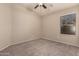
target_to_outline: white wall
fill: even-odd
[[[12,20],[13,24],[12,37],[13,35],[12,40],[12,44],[16,44],[29,41],[32,40],[39,39],[40,38],[41,24],[40,16],[39,18],[38,15],[33,12],[30,11],[22,6],[15,4],[13,8],[13,22]]]
[[[41,18],[36,14],[35,13],[30,11],[22,6],[16,4],[12,6],[11,6],[8,4],[0,4],[0,50],[1,50],[5,48],[10,45],[16,44],[29,41],[41,38],[44,38],[50,40],[64,43],[76,46],[79,46],[79,36],[78,38],[79,34],[79,30],[78,32],[79,26],[78,26],[79,24],[79,9],[76,7],[68,9],[53,13],[49,15],[45,16],[42,18]],[[76,13],[77,15],[77,19],[76,23],[77,21],[76,26],[77,24],[76,29],[76,35],[70,35],[60,34],[60,16],[62,16],[66,14],[70,14],[68,13]]]
[[[79,33],[78,35],[79,31],[78,32],[79,28],[79,25],[78,27],[79,23],[79,9],[76,7],[72,7],[74,8],[70,8],[63,10],[62,10],[58,12],[53,13],[49,15],[43,17],[43,34],[42,38],[43,38],[54,41],[68,44],[72,45],[77,46],[79,47]],[[62,16],[66,14],[70,14],[71,13],[76,13],[76,18],[77,16],[76,21],[76,35],[72,35],[60,34],[60,16]]]
[[[33,12],[30,11],[22,6],[15,4],[16,5],[10,4],[0,4],[0,51],[9,46],[15,44],[26,42],[32,40],[39,39],[41,35],[41,21],[39,16]]]
[[[5,48],[10,45],[11,35],[11,23],[12,25],[11,20],[11,12],[10,5],[8,4],[0,4],[0,50],[4,49]]]

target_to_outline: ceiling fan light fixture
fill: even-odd
[[[47,7],[44,3],[40,3],[38,4],[33,8],[35,9],[39,7],[44,7],[42,8],[47,9]]]
[[[47,7],[43,4],[42,6],[46,9]]]
[[[33,8],[35,9],[40,5],[37,5]]]
[[[39,5],[43,5],[43,3],[39,3]]]

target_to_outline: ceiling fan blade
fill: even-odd
[[[47,7],[43,4],[42,6],[46,9]]]
[[[37,5],[33,8],[35,9],[40,5]]]

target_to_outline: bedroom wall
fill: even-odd
[[[24,7],[18,4],[14,4],[16,5],[13,5],[13,10],[12,8],[13,12],[13,22],[12,20],[13,24],[12,22],[13,26],[12,30],[13,28],[12,33],[12,44],[16,44],[29,41],[32,40],[39,39],[40,37],[41,25],[41,21],[39,16],[35,13],[31,11],[30,11]]]
[[[11,41],[11,28],[12,30],[11,26],[12,28],[11,24],[12,25],[11,21],[12,23],[11,18],[11,10],[10,5],[5,3],[6,4],[0,4],[0,50],[1,50],[9,46]]]
[[[70,8],[63,10],[53,13],[50,14],[43,17],[40,17],[35,13],[31,11],[30,11],[24,7],[20,5],[14,4],[16,5],[4,4],[0,4],[0,50],[1,50],[11,45],[20,43],[29,41],[37,39],[42,38],[54,41],[68,44],[72,45],[77,46],[79,47],[79,30],[78,32],[79,26],[79,8],[77,7]],[[62,16],[66,14],[70,14],[71,13],[76,13],[77,17],[76,15],[76,35],[72,35],[60,34],[60,16]]]
[[[68,44],[72,45],[77,46],[79,47],[79,9],[76,5],[76,7],[74,7],[66,9],[52,13],[43,17],[43,34],[42,38],[54,41]],[[72,13],[76,13],[76,35],[70,35],[64,34],[60,34],[60,16],[66,15],[67,14],[71,14]]]

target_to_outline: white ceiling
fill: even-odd
[[[58,11],[64,9],[78,5],[77,3],[48,3],[44,4],[47,6],[47,9],[42,8],[44,7],[39,7],[36,9],[33,8],[38,4],[34,3],[25,3],[27,4],[22,4],[22,5],[30,10],[31,10],[35,12],[40,15],[45,15],[49,13]]]

